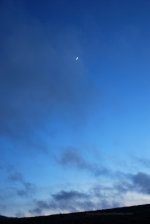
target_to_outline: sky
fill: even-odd
[[[57,0],[53,1],[1,0],[0,5],[0,215],[17,217],[47,215],[59,213],[94,210],[150,203],[150,102],[150,15],[150,0]]]

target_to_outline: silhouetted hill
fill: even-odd
[[[0,223],[3,224],[55,224],[111,224],[109,223],[116,224],[145,224],[145,223],[150,224],[150,205],[140,205],[138,206],[124,207],[120,208],[101,210],[96,211],[84,212],[65,214],[54,215],[25,218],[18,218],[0,219]]]
[[[0,220],[4,219],[8,219],[8,217],[2,216],[0,214]]]

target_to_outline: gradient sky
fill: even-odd
[[[0,5],[0,214],[8,216],[30,216],[89,210],[150,203],[150,53],[150,0],[57,0],[53,1],[1,0]]]

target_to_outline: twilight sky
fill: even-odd
[[[1,0],[0,5],[0,214],[8,216],[27,216],[44,215],[57,213],[89,210],[150,203],[150,53],[150,0],[57,0],[53,1]]]

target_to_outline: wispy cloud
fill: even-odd
[[[137,158],[136,156],[136,159],[138,162],[139,163],[142,165],[143,165],[148,168],[150,168],[150,159],[144,158]]]
[[[95,176],[108,175],[110,171],[106,168],[102,166],[98,165],[94,163],[92,163],[85,159],[83,157],[77,150],[75,147],[71,147],[65,151],[57,161],[59,162],[59,164],[65,167],[74,167],[80,170],[84,170],[90,173]]]
[[[10,182],[14,183],[18,183],[22,185],[21,189],[20,187],[15,187],[16,194],[19,196],[24,197],[30,197],[34,195],[36,191],[36,189],[35,185],[29,182],[25,181],[21,173],[17,172],[16,172],[12,174],[11,174],[8,179],[9,179]]]

